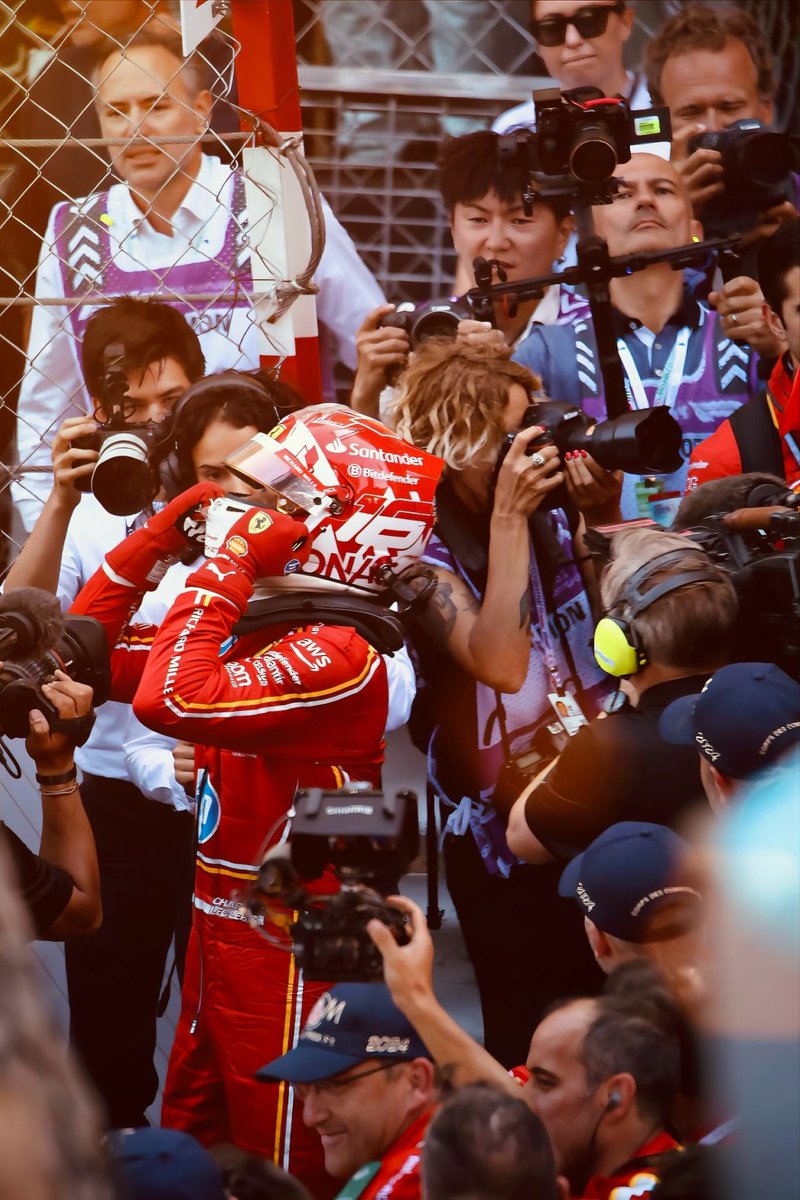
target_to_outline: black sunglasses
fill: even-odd
[[[547,47],[554,47],[564,43],[568,26],[573,25],[582,39],[591,39],[601,36],[606,30],[610,14],[615,13],[619,15],[626,9],[625,0],[618,0],[612,5],[590,5],[581,9],[570,17],[554,16],[539,21],[534,19],[531,24],[531,31],[538,44]]]

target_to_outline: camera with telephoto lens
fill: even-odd
[[[786,185],[798,164],[797,139],[767,128],[758,119],[742,119],[723,130],[701,133],[688,140],[687,149],[690,154],[699,149],[711,149],[720,152],[723,172],[724,191],[704,205],[702,219],[706,236],[722,236],[730,233],[747,231],[755,226],[761,213],[787,200]]]
[[[412,350],[422,342],[433,337],[455,339],[458,325],[461,320],[471,318],[475,315],[462,301],[450,300],[442,300],[418,304],[408,301],[400,303],[393,313],[388,314],[380,320],[379,327],[402,329],[407,333]]]
[[[72,445],[80,448],[98,450],[99,454],[92,474],[76,480],[76,487],[83,492],[92,492],[105,510],[114,515],[129,516],[139,513],[153,498],[153,477],[148,454],[165,437],[162,424],[153,421],[130,423],[127,419],[133,407],[125,402],[129,386],[125,363],[125,347],[114,342],[104,349],[104,369],[101,402],[107,418],[94,433],[74,440]]]
[[[497,151],[501,157],[513,158],[521,154],[528,169],[550,176],[571,175],[581,183],[600,184],[612,178],[618,165],[630,160],[632,146],[641,146],[656,142],[669,142],[672,136],[669,109],[664,107],[632,111],[621,97],[608,98],[596,87],[582,87],[561,93],[557,87],[535,91],[536,131],[520,130],[501,136]]]
[[[682,464],[681,447],[683,436],[680,426],[664,406],[627,413],[598,423],[576,406],[563,402],[544,399],[529,406],[523,415],[521,430],[540,425],[544,431],[526,447],[526,454],[530,456],[543,446],[555,444],[562,458],[567,452],[586,450],[604,470],[644,475],[672,473]],[[543,508],[562,508],[567,501],[566,488],[560,486],[544,498]],[[506,453],[517,434],[508,434],[496,466],[498,472]]]
[[[382,957],[365,928],[374,917],[386,924],[400,945],[409,941],[401,913],[387,905],[384,896],[397,891],[399,880],[418,850],[417,799],[413,792],[401,791],[393,796],[355,785],[336,790],[309,789],[297,792],[288,841],[270,849],[245,902],[253,925],[261,931],[269,919],[270,904],[299,913],[291,928],[293,953],[307,980],[366,982],[383,979]],[[305,886],[333,870],[338,889],[322,894]]]
[[[73,615],[63,617],[56,596],[36,588],[18,588],[4,594],[0,601],[0,737],[25,738],[30,732],[29,715],[35,708],[43,713],[51,730],[64,732],[75,745],[82,745],[87,740],[94,721],[93,711],[78,719],[61,719],[55,707],[42,692],[42,685],[51,680],[56,670],[61,670],[74,680],[92,687],[94,706],[106,702],[110,693],[110,666],[107,640],[102,626],[92,617]]]

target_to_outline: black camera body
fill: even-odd
[[[644,475],[669,473],[678,469],[683,461],[681,456],[682,432],[679,424],[663,406],[627,413],[598,423],[580,408],[565,402],[544,399],[528,406],[523,417],[521,429],[540,426],[544,429],[527,447],[526,453],[531,456],[542,446],[555,444],[562,458],[567,452],[585,450],[606,470]],[[545,497],[542,508],[562,508],[568,501],[565,487],[560,486]],[[496,468],[497,473],[516,434],[507,434]]]
[[[543,89],[533,93],[536,116],[536,134],[522,129],[503,136],[498,146],[500,156],[514,157],[521,152],[526,155],[528,168],[549,176],[570,175],[580,183],[592,185],[602,184],[611,179],[618,165],[630,160],[631,146],[659,142],[668,142],[671,138],[671,123],[668,109],[664,107],[632,111],[621,97],[608,98],[596,87],[582,87],[561,93],[557,88]]]
[[[245,903],[253,919],[262,923],[272,902],[299,911],[291,930],[295,958],[309,980],[367,982],[383,979],[382,957],[366,931],[369,920],[381,919],[401,945],[408,940],[401,914],[387,905],[383,897],[397,889],[400,876],[405,872],[418,847],[417,802],[415,794],[404,790],[393,796],[354,785],[338,790],[309,789],[296,795],[289,841],[269,851]],[[332,867],[340,886],[333,894],[310,893],[305,884],[319,878]]]
[[[460,301],[447,299],[419,304],[409,301],[403,302],[396,307],[395,311],[383,317],[380,322],[380,327],[403,329],[407,333],[412,350],[425,340],[434,337],[455,339],[459,322],[474,315],[469,308]]]
[[[733,532],[724,525],[721,515],[708,517],[697,526],[684,532],[695,541],[720,565],[730,573],[739,601],[739,610],[733,648],[736,661],[774,662],[794,678],[800,680],[800,511],[773,513],[767,529],[752,530],[748,533]],[[785,498],[793,503],[795,498],[791,493]]]
[[[687,148],[689,154],[700,148],[720,151],[725,189],[723,193],[709,202],[703,210],[703,223],[707,236],[721,236],[734,232],[746,232],[756,224],[759,214],[787,199],[785,187],[792,172],[798,165],[797,143],[787,135],[766,128],[760,120],[750,118],[737,121],[726,129],[697,134],[688,141]]]
[[[130,405],[124,404],[129,385],[125,365],[125,349],[122,344],[111,343],[104,350],[103,408],[109,415],[94,433],[74,440],[72,444],[78,448],[99,451],[93,473],[78,480],[76,486],[81,492],[92,492],[107,512],[120,516],[131,516],[141,511],[153,499],[154,479],[149,460],[150,453],[164,438],[164,429],[155,421],[131,423],[126,419],[126,409],[130,413]]]
[[[64,619],[64,630],[56,645],[35,657],[4,661],[0,670],[0,735],[13,738],[26,737],[30,731],[29,716],[32,709],[38,709],[44,714],[51,729],[67,732],[76,745],[82,745],[88,738],[94,719],[93,712],[78,721],[63,722],[54,707],[41,690],[41,685],[49,680],[58,668],[75,680],[91,686],[94,694],[93,702],[95,706],[105,702],[110,696],[110,666],[108,646],[104,630],[97,620],[87,616],[67,615]]]

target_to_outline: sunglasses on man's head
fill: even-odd
[[[590,39],[598,37],[605,33],[610,14],[621,14],[625,8],[625,0],[618,0],[612,5],[590,5],[580,9],[570,17],[553,16],[540,20],[532,20],[531,30],[534,37],[539,44],[546,47],[554,47],[564,43],[568,26],[573,25],[582,39]]]

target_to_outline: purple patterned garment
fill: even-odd
[[[65,202],[57,207],[54,217],[55,246],[59,261],[64,295],[67,300],[87,297],[87,303],[70,308],[69,325],[79,345],[87,322],[98,302],[97,294],[110,298],[122,295],[156,295],[181,311],[199,336],[214,331],[224,336],[230,335],[234,308],[252,310],[252,282],[244,180],[238,172],[233,174],[233,196],[222,248],[218,255],[190,263],[178,263],[165,268],[140,267],[134,270],[122,270],[109,227],[101,220],[108,210],[108,191],[98,193],[77,204]],[[215,296],[214,300],[188,301],[183,298],[195,294]]]

